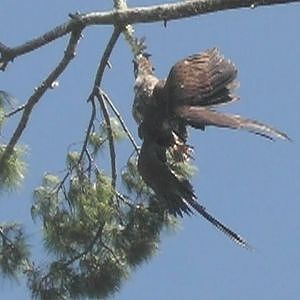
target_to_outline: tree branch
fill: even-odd
[[[139,7],[109,12],[98,12],[82,15],[82,21],[86,26],[100,24],[117,24],[121,25],[139,23],[148,23],[180,19],[224,10],[242,8],[254,8],[260,6],[262,6],[300,2],[299,0],[223,0],[193,0],[191,1],[181,1],[177,3],[157,5],[146,7]]]
[[[88,126],[86,133],[85,139],[82,148],[79,159],[78,163],[80,163],[82,160],[84,153],[87,149],[88,139],[89,141],[90,136],[93,126],[96,115],[96,107],[94,98],[93,97],[90,99],[91,105],[92,103],[92,108],[90,120]]]
[[[115,27],[111,37],[105,49],[99,64],[97,70],[94,82],[94,94],[97,94],[100,87],[105,69],[108,64],[108,61],[114,47],[119,37],[121,32],[121,28],[119,27]]]
[[[5,150],[0,158],[0,172],[4,165],[4,164],[9,158],[12,155],[14,148],[22,134],[29,120],[30,115],[34,107],[38,102],[44,94],[51,86],[52,83],[61,75],[75,55],[75,49],[78,44],[81,34],[81,28],[78,28],[76,31],[72,32],[67,48],[64,55],[62,59],[57,66],[42,83],[37,89],[36,87],[34,94],[30,97],[25,106],[22,116],[14,133],[12,137],[6,147]]]
[[[115,27],[111,37],[105,49],[97,69],[96,76],[95,76],[93,92],[89,98],[96,96],[99,101],[100,105],[106,124],[108,132],[108,136],[110,152],[111,162],[112,186],[115,190],[116,185],[117,171],[116,173],[115,151],[113,135],[110,122],[109,114],[105,103],[103,97],[100,87],[105,69],[112,51],[120,35],[121,31],[120,27]]]
[[[101,92],[101,90],[100,89],[96,95],[96,96],[100,104],[101,109],[105,120],[108,134],[109,147],[110,151],[111,166],[112,186],[114,190],[116,186],[117,175],[116,166],[116,157],[113,134],[111,126],[109,114]]]
[[[4,115],[7,119],[8,118],[25,109],[26,105],[27,104],[23,104],[9,112]]]
[[[80,18],[74,17],[70,21],[57,26],[49,31],[40,36],[29,41],[19,46],[12,48],[9,47],[0,42],[0,51],[1,55],[0,62],[0,70],[4,70],[7,63],[17,57],[25,54],[35,50],[63,36],[78,29],[78,27],[81,27],[81,32],[83,28]]]
[[[127,127],[123,119],[122,118],[120,113],[114,105],[113,103],[108,96],[103,90],[102,92],[103,96],[106,102],[107,102],[114,113],[119,121],[122,127],[132,144],[134,148],[137,153],[139,152],[139,148],[133,137],[131,133]]]
[[[259,6],[265,6],[300,2],[300,0],[193,0],[191,1],[181,1],[177,3],[166,4],[144,7],[140,7],[102,12],[95,12],[84,14],[69,15],[73,18],[69,21],[57,26],[39,37],[33,39],[17,47],[11,48],[0,42],[0,70],[4,70],[8,62],[19,56],[26,54],[55,40],[71,32],[79,26],[85,27],[92,25],[117,25],[122,27],[127,24],[160,22],[164,22],[215,12],[231,9],[246,8],[255,8]]]

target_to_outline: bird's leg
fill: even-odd
[[[175,162],[185,162],[189,160],[189,159],[193,159],[192,155],[193,151],[193,148],[189,145],[184,142],[173,130],[172,133],[172,134],[174,141],[173,145],[169,148],[170,153],[173,158]]]

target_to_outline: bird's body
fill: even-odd
[[[143,141],[138,162],[138,169],[145,182],[150,186],[165,205],[169,212],[176,216],[184,213],[191,214],[193,208],[219,229],[228,235],[238,243],[245,246],[246,242],[238,235],[207,213],[204,207],[198,203],[191,184],[185,179],[180,178],[167,166],[166,151],[171,149],[179,157],[185,159],[189,150],[187,144],[187,125],[203,130],[207,126],[225,127],[233,129],[244,129],[271,139],[277,138],[288,139],[287,135],[269,126],[253,120],[243,118],[237,115],[226,114],[215,111],[216,106],[236,100],[238,97],[234,95],[234,90],[238,85],[236,81],[237,70],[233,64],[222,56],[217,49],[213,48],[202,53],[193,55],[176,63],[171,69],[167,79],[163,80],[156,78],[148,56],[140,55],[135,62],[135,96],[133,108],[133,114],[139,126],[139,134]]]

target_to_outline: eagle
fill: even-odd
[[[247,241],[228,227],[209,214],[204,206],[200,204],[189,181],[175,173],[170,167],[167,160],[167,152],[172,153],[175,160],[184,161],[190,158],[191,147],[187,143],[188,136],[187,131],[188,126],[204,131],[207,126],[211,126],[245,130],[272,140],[277,138],[285,140],[290,140],[286,134],[274,128],[260,122],[237,115],[218,112],[215,108],[221,105],[227,104],[239,99],[233,92],[238,86],[236,66],[230,61],[224,58],[216,47],[200,53],[189,56],[177,62],[171,69],[166,79],[158,79],[155,75],[153,66],[150,60],[150,55],[143,53],[138,55],[134,61],[135,82],[134,86],[135,96],[133,106],[133,116],[139,126],[138,131],[140,137],[143,141],[138,160],[138,170],[145,183],[154,191],[169,213],[175,216],[191,215],[195,210],[216,227],[242,246],[248,247]]]

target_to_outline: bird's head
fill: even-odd
[[[150,60],[151,54],[145,52],[140,54],[139,54],[133,59],[134,69],[134,75],[136,79],[139,75],[150,75],[148,74],[154,75],[154,68]]]

